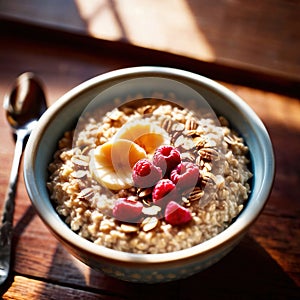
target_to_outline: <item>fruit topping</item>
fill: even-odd
[[[175,185],[182,191],[185,191],[196,186],[199,176],[199,169],[197,165],[193,163],[189,162],[181,162],[175,169],[171,171],[170,178]]]
[[[167,179],[161,179],[155,186],[152,193],[152,200],[154,204],[161,206],[159,207],[164,207],[168,204],[167,203],[173,200],[173,201],[177,201],[181,198],[181,194],[178,193],[176,186],[171,180]]]
[[[113,216],[120,221],[127,222],[129,222],[138,221],[139,217],[142,215],[143,205],[141,202],[133,200],[126,198],[119,198],[115,203],[113,209]]]
[[[90,169],[95,179],[104,186],[112,190],[120,190],[132,188],[138,192],[138,197],[134,198],[120,196],[114,204],[112,212],[113,216],[119,221],[127,223],[140,223],[141,228],[146,232],[153,229],[158,223],[158,217],[164,217],[166,222],[172,225],[180,225],[189,222],[192,218],[190,211],[182,205],[186,196],[187,192],[191,192],[196,185],[199,179],[199,168],[196,164],[189,162],[183,162],[181,154],[177,148],[170,144],[170,138],[166,131],[148,119],[140,119],[124,124],[111,140],[97,147],[92,153],[90,163]],[[136,232],[136,227],[130,228],[122,226],[126,232]],[[155,220],[149,223],[148,220]],[[140,197],[143,193],[144,197]]]
[[[169,174],[181,161],[180,152],[174,147],[170,145],[163,145],[159,147],[158,147],[155,152],[153,158],[153,163],[157,166],[161,168],[163,172],[163,174]]]
[[[133,181],[135,186],[142,188],[145,188],[154,186],[162,177],[162,172],[160,168],[156,166],[150,161],[146,159],[141,159],[134,165],[132,175]]]
[[[147,156],[145,150],[133,142],[128,140],[118,139],[120,140],[111,141],[97,147],[93,152],[91,156],[90,167],[91,172],[96,180],[103,186],[112,190],[118,190],[128,188],[133,185],[132,176],[132,169],[135,163]]]
[[[165,218],[166,222],[172,225],[179,225],[184,224],[190,221],[192,218],[190,211],[186,208],[185,208],[174,201],[170,201],[167,205],[166,207],[165,214]]]
[[[119,131],[115,134],[114,139],[124,139],[129,140],[134,142],[144,149],[147,154],[153,154],[156,148],[164,144],[170,144],[170,138],[168,133],[162,128],[154,122],[148,118],[144,118],[142,119],[137,119],[127,123],[122,126]]]

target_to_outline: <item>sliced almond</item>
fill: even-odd
[[[138,197],[143,198],[147,197],[147,196],[151,195],[152,191],[152,188],[148,188],[144,189],[140,189],[138,192]]]
[[[192,201],[196,201],[198,200],[203,196],[204,192],[200,187],[195,187],[195,188],[190,194],[188,199],[190,200],[188,201],[194,202]]]
[[[196,120],[192,118],[188,119],[187,119],[185,123],[185,128],[188,130],[195,130],[198,126],[198,124]]]
[[[81,191],[78,196],[81,199],[89,199],[93,197],[94,195],[94,190],[91,188],[86,188],[82,190]]]
[[[139,230],[138,226],[126,224],[121,224],[120,228],[122,229],[120,230],[126,233],[130,233],[137,232]]]
[[[75,171],[71,173],[71,176],[74,178],[80,179],[86,177],[88,174],[88,172],[84,170],[77,170],[79,171]]]
[[[161,123],[162,128],[166,130],[166,132],[170,133],[172,130],[172,126],[174,122],[173,121],[171,118],[164,118]]]
[[[184,124],[177,122],[173,124],[172,127],[172,131],[176,131],[181,132],[185,130],[185,128]]]
[[[151,206],[142,208],[144,209],[141,211],[146,215],[152,216],[156,215],[161,211],[161,207],[154,205]]]
[[[159,221],[158,220],[156,217],[147,217],[147,219],[146,217],[142,223],[142,227],[143,231],[147,232],[153,229],[157,226]]]
[[[74,164],[80,167],[88,167],[89,163],[89,157],[84,155],[76,155],[72,157],[71,160]]]
[[[203,159],[211,161],[212,160],[219,160],[220,158],[219,153],[216,149],[210,148],[203,148],[198,151],[199,154]]]
[[[202,148],[205,144],[206,142],[204,138],[202,137],[197,136],[197,137],[194,138],[193,141],[196,147],[198,148]]]
[[[227,143],[232,145],[237,143],[236,139],[229,135],[227,135],[224,137],[224,141]]]

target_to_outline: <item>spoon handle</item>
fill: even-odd
[[[14,155],[11,171],[8,188],[6,196],[4,203],[4,207],[0,227],[0,285],[4,283],[8,277],[10,272],[11,252],[13,220],[15,203],[16,186],[18,178],[18,174],[20,162],[22,156],[25,139],[28,134],[28,130],[22,129],[17,131],[17,137]]]

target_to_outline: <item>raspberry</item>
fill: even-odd
[[[170,178],[176,185],[181,191],[185,191],[195,186],[197,183],[199,176],[199,169],[197,165],[193,163],[189,162],[181,162],[175,169],[171,171]]]
[[[174,201],[179,200],[181,195],[178,192],[175,185],[171,180],[167,179],[161,179],[155,186],[152,193],[152,199],[155,204],[164,207],[168,202],[172,200]]]
[[[172,201],[168,203],[168,204],[165,211],[165,218],[166,222],[172,225],[179,225],[184,224],[190,221],[192,218],[190,211],[177,203],[177,202]]]
[[[141,159],[135,165],[134,164],[132,177],[134,182],[134,185],[141,188],[151,187],[155,185],[162,177],[162,173],[161,169],[154,165],[149,160],[145,159]]]
[[[134,200],[132,200],[125,198],[119,198],[115,203],[113,209],[113,216],[120,221],[129,222],[136,220],[140,217],[142,213],[143,205],[142,203]]]
[[[163,174],[169,174],[181,161],[180,153],[175,147],[171,146],[170,146],[165,145],[158,147],[155,152],[153,158],[153,162],[156,166],[160,167],[163,172]]]

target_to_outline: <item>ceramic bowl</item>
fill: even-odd
[[[160,67],[135,67],[110,72],[91,79],[74,88],[59,99],[45,112],[29,139],[25,152],[24,163],[24,176],[27,190],[30,198],[40,217],[54,235],[66,248],[74,256],[92,268],[100,270],[109,275],[126,281],[154,283],[174,280],[190,276],[216,263],[236,246],[261,212],[271,191],[274,174],[274,157],[270,138],[262,122],[252,109],[237,95],[217,82],[193,73],[176,69]],[[57,147],[57,143],[65,131],[74,127],[80,115],[91,102],[98,97],[103,104],[108,104],[112,97],[141,93],[145,95],[158,91],[164,92],[168,89],[174,89],[176,94],[185,93],[181,86],[185,86],[199,94],[206,100],[216,113],[225,116],[236,130],[241,134],[249,148],[252,164],[253,177],[249,202],[235,221],[224,231],[211,239],[193,247],[175,252],[160,254],[135,254],[122,252],[97,245],[81,237],[72,231],[57,214],[50,200],[46,185],[48,173],[47,168]]]

